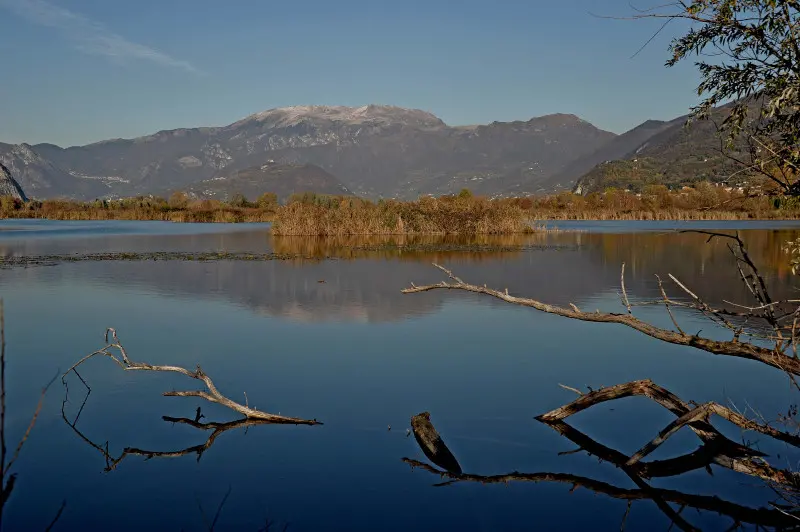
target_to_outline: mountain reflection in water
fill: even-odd
[[[647,232],[623,234],[566,232],[549,234],[459,237],[308,238],[294,237],[270,237],[260,233],[238,232],[233,234],[186,237],[135,236],[125,248],[131,253],[170,250],[276,253],[290,258],[282,260],[223,260],[210,264],[181,260],[148,262],[145,268],[139,261],[97,261],[74,268],[28,270],[25,277],[44,280],[74,279],[78,282],[138,284],[160,294],[199,297],[219,297],[261,313],[304,322],[349,320],[371,322],[393,321],[437,311],[446,295],[432,294],[410,298],[399,293],[410,281],[419,284],[438,281],[438,273],[429,266],[434,262],[447,265],[465,279],[557,304],[567,304],[591,294],[600,294],[617,288],[621,262],[625,262],[630,292],[645,298],[658,297],[655,275],[671,273],[689,286],[702,286],[703,297],[710,302],[747,297],[746,291],[737,280],[733,260],[725,251],[725,242],[706,242],[707,236],[689,233]],[[798,231],[745,231],[743,235],[751,255],[773,282],[777,297],[784,297],[791,289],[791,273],[781,243],[798,235]],[[56,257],[65,253],[64,244],[33,241],[21,244],[0,244],[0,250],[7,254]],[[92,239],[80,244],[83,252],[108,253],[122,248],[118,237]]]

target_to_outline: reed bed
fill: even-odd
[[[420,234],[438,235],[461,234],[505,234],[533,232],[527,212],[513,201],[466,197],[445,197],[437,198],[425,197],[416,201],[402,202],[393,200],[374,202],[355,198],[317,198],[313,201],[295,202],[278,208],[272,230],[274,235],[297,236],[395,235]]]
[[[525,251],[552,249],[569,249],[575,244],[566,240],[556,243],[552,241],[553,236],[545,232],[533,233],[493,234],[480,234],[466,235],[462,234],[436,235],[425,234],[318,236],[272,236],[270,243],[273,252],[282,256],[298,257],[302,260],[315,259],[342,259],[375,258],[404,261],[418,261],[422,256],[431,262],[449,261],[456,258],[478,262]]]

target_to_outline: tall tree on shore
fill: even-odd
[[[708,118],[712,109],[720,105],[731,104],[731,112],[720,125],[730,148],[736,142],[746,143],[750,156],[748,161],[741,160],[748,170],[762,175],[772,181],[783,194],[800,197],[800,82],[800,0],[696,0],[691,2],[680,1],[637,12],[632,19],[665,19],[661,29],[674,20],[688,22],[690,26],[686,33],[672,41],[669,48],[670,56],[666,64],[670,66],[692,59],[702,78],[697,90],[702,102],[692,109],[691,118]]]

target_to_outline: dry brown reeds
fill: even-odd
[[[255,204],[235,205],[215,200],[204,200],[186,201],[177,203],[156,197],[137,197],[118,200],[99,200],[87,202],[54,199],[50,200],[23,202],[4,197],[0,205],[0,218],[44,219],[74,221],[83,220],[150,220],[155,221],[223,223],[250,222],[263,222],[272,221],[274,217],[274,207],[265,208]]]
[[[357,198],[319,198],[313,201],[295,202],[278,208],[275,223],[272,230],[275,235],[341,236],[352,235],[463,234],[508,234],[529,232],[533,231],[526,211],[511,200],[490,200],[483,198],[446,196],[441,198],[423,197],[416,201],[404,202],[392,200],[382,200],[375,203]]]
[[[84,202],[57,199],[24,202],[10,197],[0,197],[0,218],[41,218],[59,220],[151,220],[181,222],[212,222],[223,223],[275,221],[274,234],[279,235],[310,236],[442,234],[508,234],[543,230],[530,224],[534,220],[711,220],[800,219],[800,198],[771,196],[700,182],[693,188],[670,190],[661,185],[649,185],[639,192],[612,189],[583,196],[567,192],[549,195],[496,199],[475,197],[466,190],[457,196],[423,197],[415,201],[383,200],[375,202],[352,196],[328,196],[311,193],[293,194],[282,207],[273,196],[253,203],[241,197],[225,202],[210,199],[192,200],[178,193],[169,199],[143,196],[118,200],[99,200]]]

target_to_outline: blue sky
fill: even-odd
[[[574,113],[604,129],[622,132],[649,118],[670,119],[685,113],[697,100],[695,92],[698,77],[691,64],[664,68],[670,36],[681,28],[669,28],[635,58],[630,58],[659,26],[658,21],[622,21],[597,18],[589,14],[629,15],[632,11],[627,0],[459,0],[392,1],[259,0],[0,0],[0,55],[3,59],[0,83],[0,142],[51,142],[64,146],[120,137],[129,138],[171,128],[224,125],[255,112],[275,107],[305,104],[347,105],[388,104],[425,109],[454,125],[525,119],[555,112]]]

